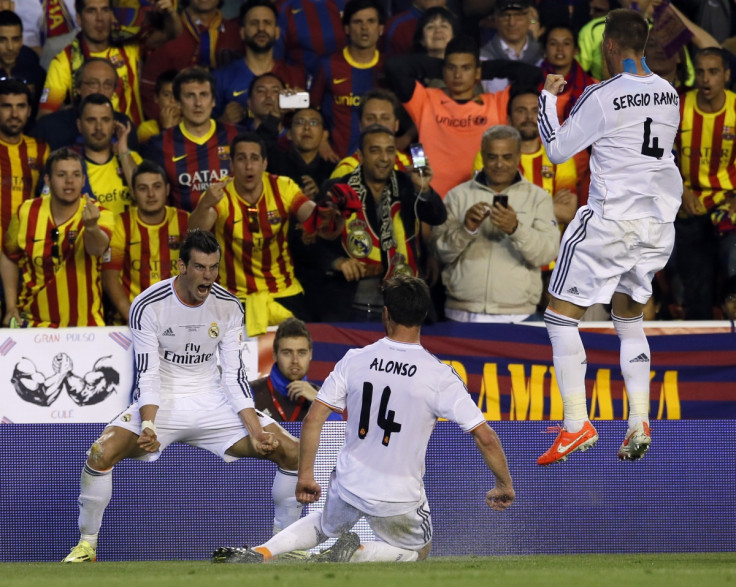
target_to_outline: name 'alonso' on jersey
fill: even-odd
[[[338,411],[348,410],[345,444],[338,457],[336,471],[339,486],[348,491],[349,495],[340,492],[341,499],[370,514],[374,502],[394,502],[399,510],[375,515],[397,515],[413,508],[421,495],[427,444],[438,418],[443,417],[456,422],[466,432],[486,422],[485,417],[473,401],[464,384],[455,371],[432,355],[419,344],[403,343],[384,338],[364,348],[350,350],[336,366],[319,391],[317,400]],[[401,512],[401,504],[405,504],[405,511]]]
[[[590,161],[591,179],[588,205],[605,219],[628,220],[649,217],[664,222],[673,222],[681,202],[682,181],[675,162],[673,147],[680,120],[679,95],[670,84],[655,74],[640,76],[622,73],[608,80],[588,87],[579,99],[564,124],[560,127],[556,110],[556,97],[544,89],[540,95],[538,122],[540,134],[551,162],[561,163],[592,144],[592,153]]]

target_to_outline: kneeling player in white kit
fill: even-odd
[[[275,507],[274,530],[280,530],[299,518],[301,509],[294,496],[298,458],[298,440],[269,418],[256,412],[240,354],[240,342],[244,326],[244,312],[239,300],[216,283],[221,253],[217,240],[209,232],[195,231],[188,235],[180,251],[178,276],[155,284],[135,298],[131,307],[129,323],[133,339],[137,374],[135,402],[107,426],[91,447],[81,477],[79,528],[82,538],[63,562],[88,562],[96,560],[97,537],[105,510],[112,496],[112,467],[125,457],[154,462],[170,443],[179,442],[205,449],[227,461],[248,457],[271,460],[279,466],[273,488]],[[222,373],[217,369],[218,354]]]
[[[608,13],[601,49],[612,78],[586,89],[573,108],[570,116],[561,127],[556,114],[556,96],[566,82],[561,75],[548,75],[539,102],[538,126],[547,154],[553,163],[561,163],[592,144],[590,193],[587,205],[580,208],[564,233],[557,262],[549,284],[551,299],[544,318],[553,349],[554,367],[564,407],[564,424],[551,448],[538,459],[540,466],[564,461],[571,452],[588,450],[599,437],[587,416],[585,378],[587,358],[578,329],[579,320],[591,304],[612,302],[612,320],[620,340],[620,364],[630,408],[627,431],[618,453],[619,460],[635,460],[642,457],[650,446],[649,410],[650,350],[643,328],[643,307],[652,294],[653,275],[665,266],[674,245],[674,221],[681,202],[682,182],[672,151],[680,119],[678,95],[674,87],[648,69],[643,58],[649,27],[644,17],[634,10],[618,9]]]
[[[303,423],[296,497],[301,503],[313,503],[320,498],[321,488],[314,479],[313,469],[322,427],[331,412],[349,411],[344,444],[331,477],[324,511],[312,513],[293,524],[264,544],[254,548],[219,548],[213,554],[213,562],[252,563],[263,562],[286,552],[311,548],[333,537],[340,537],[334,546],[317,557],[334,562],[413,561],[426,558],[431,547],[432,527],[429,508],[423,485],[426,449],[437,419],[443,417],[454,421],[471,434],[487,465],[495,477],[495,487],[486,493],[486,504],[499,512],[510,506],[515,496],[505,456],[497,435],[488,425],[458,375],[420,345],[420,329],[431,303],[427,285],[418,278],[399,275],[387,280],[384,286],[383,322],[387,337],[362,349],[350,350],[327,378]],[[361,544],[358,536],[349,530],[364,516],[379,540]]]

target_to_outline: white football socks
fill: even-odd
[[[553,311],[549,308],[545,311],[544,319],[553,350],[553,359],[555,374],[562,398],[564,413],[564,424],[569,432],[576,432],[580,430],[588,419],[588,414],[586,404],[585,376],[587,368],[586,356],[578,328],[579,320],[573,319]]]
[[[297,471],[288,471],[278,468],[272,486],[272,496],[274,504],[274,519],[273,526],[274,534],[282,530],[299,519],[303,508],[302,504],[298,503],[295,496],[295,492],[297,481]]]
[[[650,349],[643,327],[643,314],[634,318],[620,318],[612,313],[611,317],[615,328],[620,340],[620,364],[622,373],[626,386],[626,391],[629,403],[629,417],[628,426],[630,430],[641,422],[648,422],[649,409],[651,356]]]
[[[296,550],[307,550],[316,546],[328,539],[323,533],[321,527],[321,511],[313,512],[291,524],[288,528],[288,530],[277,533],[267,542],[254,549],[262,553],[264,548],[270,555],[273,556]]]
[[[376,541],[362,543],[358,549],[351,557],[350,562],[411,562],[418,560],[418,552],[411,550],[404,549],[390,545],[384,542]]]
[[[95,471],[86,462],[80,478],[79,513],[78,524],[82,539],[88,541],[95,549],[97,544],[97,538],[101,525],[104,512],[112,496],[112,468],[106,471]]]

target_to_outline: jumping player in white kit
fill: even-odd
[[[585,386],[586,356],[577,325],[590,304],[612,302],[612,320],[620,340],[620,363],[630,407],[627,432],[617,454],[620,460],[635,460],[642,457],[650,446],[649,409],[650,350],[643,328],[643,307],[652,294],[651,282],[656,272],[665,266],[674,245],[674,219],[681,203],[682,183],[672,150],[680,118],[677,90],[647,68],[643,55],[649,30],[647,20],[635,10],[618,9],[608,13],[601,49],[612,78],[586,89],[573,108],[570,116],[561,127],[556,114],[556,96],[566,82],[561,75],[548,75],[539,102],[538,126],[547,154],[554,163],[561,163],[592,144],[590,193],[587,205],[580,208],[563,235],[560,252],[548,287],[551,299],[544,318],[553,349],[553,360],[564,408],[564,424],[551,448],[538,459],[540,466],[564,461],[571,452],[588,450],[599,437],[587,416]]]
[[[178,261],[179,275],[155,284],[136,297],[131,307],[129,323],[133,339],[137,378],[133,404],[109,424],[91,447],[81,477],[79,503],[80,540],[63,562],[90,562],[96,559],[97,537],[105,510],[112,496],[112,469],[123,457],[155,462],[170,443],[179,442],[205,449],[227,461],[248,457],[271,460],[279,466],[274,483],[275,529],[279,530],[299,518],[301,509],[294,496],[298,458],[298,441],[271,419],[256,412],[240,354],[240,342],[244,326],[244,311],[238,299],[216,283],[220,258],[220,246],[209,232],[192,231],[183,243]],[[222,374],[218,368],[218,355]]]
[[[348,412],[345,443],[338,456],[337,465],[331,477],[324,511],[309,514],[257,548],[219,548],[213,554],[213,562],[259,563],[293,550],[309,549],[332,537],[340,537],[332,547],[317,557],[321,560],[340,562],[393,561],[414,561],[426,558],[431,546],[432,524],[423,482],[427,445],[438,417],[456,421],[464,431],[470,433],[495,479],[495,487],[486,493],[485,502],[499,512],[511,505],[515,495],[505,456],[498,437],[488,424],[455,371],[425,350],[420,343],[420,329],[431,303],[428,288],[422,280],[408,275],[396,275],[384,283],[383,321],[386,337],[366,347],[349,351],[325,381],[303,424],[300,445],[299,478],[296,491],[297,499],[303,503],[315,503],[321,495],[321,488],[314,479],[313,469],[322,427],[331,411]],[[364,516],[379,540],[361,544],[358,536],[349,530]]]

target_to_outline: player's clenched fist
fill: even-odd
[[[138,438],[137,445],[143,450],[150,453],[156,453],[160,448],[160,443],[157,439],[157,433],[151,428],[143,428]]]
[[[304,504],[314,503],[318,501],[321,495],[321,487],[314,479],[308,480],[303,480],[299,479],[296,486],[295,495],[298,502]]]
[[[273,433],[264,431],[254,436],[253,441],[254,447],[257,452],[262,455],[269,455],[279,447],[279,441],[275,438]]]
[[[82,212],[82,219],[84,226],[90,228],[96,225],[100,216],[100,209],[87,193],[85,195],[86,202]]]
[[[486,497],[486,502],[489,507],[497,511],[502,511],[508,508],[513,502],[515,498],[515,492],[513,488],[497,487],[487,492]]]
[[[544,89],[554,95],[559,94],[563,90],[566,83],[564,76],[557,74],[548,74],[545,80]]]

